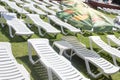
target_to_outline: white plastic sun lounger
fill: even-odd
[[[16,35],[23,36],[27,36],[28,38],[33,34],[35,33],[31,31],[25,24],[26,23],[24,23],[20,20],[18,19],[15,13],[5,13],[7,14],[2,14],[2,15],[6,21],[6,22],[9,27],[10,38],[11,36],[12,38]],[[12,28],[15,32],[13,35]]]
[[[20,4],[24,4],[24,2],[20,0],[13,0],[17,3]]]
[[[90,46],[91,50],[93,50],[92,43],[93,42],[103,50],[101,50],[97,53],[104,51],[108,53],[112,58],[114,63],[114,65],[118,66],[116,60],[116,58],[120,58],[120,51],[115,48],[112,47],[106,43],[102,40],[101,39],[99,36],[90,36],[89,38],[90,42]]]
[[[29,74],[25,68],[24,67],[24,66],[18,63],[17,62],[12,53],[11,47],[10,43],[6,42],[0,42],[0,80],[30,80],[30,78]]]
[[[38,0],[34,0],[34,2],[38,3],[40,6],[40,4],[45,6],[49,6],[49,4],[47,4],[42,1]]]
[[[53,3],[48,0],[42,0],[45,2],[50,5],[54,6],[58,6],[59,7],[58,5]]]
[[[103,74],[106,76],[109,76],[110,78],[110,75],[115,73],[119,71],[119,67],[117,67],[112,64],[103,58],[94,51],[90,50],[87,49],[76,37],[72,36],[64,36],[62,39],[68,42],[73,48],[71,49],[75,52],[74,53],[73,55],[72,53],[70,57],[74,56],[75,54],[84,60],[85,60],[85,64],[86,64],[87,71],[92,77],[96,78]],[[98,68],[99,72],[100,73],[95,74],[91,71],[89,63],[91,63]]]
[[[119,39],[114,35],[107,35],[108,43],[110,45],[111,45],[110,41],[111,42],[115,43],[118,47],[117,49],[120,49],[120,39]]]
[[[48,15],[49,20],[49,24],[51,19],[53,22],[61,27],[61,30],[63,34],[68,34],[64,31],[64,27],[65,28],[74,33],[78,33],[82,32],[78,29],[69,24],[65,22],[64,22],[55,16],[53,15]]]
[[[41,10],[34,7],[34,4],[33,4],[27,3],[29,4],[25,4],[22,6],[27,7],[31,10],[37,13],[38,14],[43,15],[47,15],[47,13],[46,13]],[[32,11],[32,13],[33,13],[33,12]]]
[[[41,62],[46,68],[48,72],[49,79],[47,80],[53,80],[52,77],[52,73],[53,73],[59,78],[57,79],[64,80],[90,80],[86,78],[77,70],[77,69],[73,67],[69,61],[63,57],[59,55],[57,55],[59,54],[55,52],[50,45],[48,39],[41,38],[43,39],[29,39],[28,42],[28,48],[29,60],[34,64],[38,62]],[[39,58],[37,61],[34,61],[32,58],[32,48],[34,49]]]
[[[42,9],[44,11],[49,14],[56,15],[56,12],[52,10],[51,10],[45,6],[43,5],[35,4]]]
[[[17,6],[16,3],[11,1],[5,0],[4,2],[10,7],[11,7],[13,11],[13,13],[15,9],[18,13],[23,14],[30,13],[26,11],[22,8]]]
[[[42,37],[43,36],[47,33],[50,34],[55,34],[55,35],[61,32],[48,23],[44,21],[40,18],[38,14],[26,14],[34,23],[38,28],[39,33]],[[42,30],[46,31],[44,32],[46,33],[42,33]]]

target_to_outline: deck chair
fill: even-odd
[[[34,4],[36,5],[44,11],[49,14],[56,15],[56,12],[52,10],[51,10],[45,6],[44,5]]]
[[[69,56],[71,57],[75,55],[75,54],[84,60],[85,60],[85,64],[86,64],[87,71],[92,77],[96,78],[103,74],[108,77],[111,77],[109,76],[119,71],[119,67],[117,67],[112,64],[103,58],[94,51],[87,49],[84,44],[81,43],[76,37],[72,36],[65,36],[61,38],[65,41],[66,41],[71,45],[72,45],[73,48],[71,49],[75,52]],[[94,74],[91,70],[89,63],[91,63],[98,68],[98,69],[100,73]]]
[[[7,24],[9,28],[9,33],[11,38],[12,36],[12,38],[16,35],[23,36],[27,36],[28,39],[32,34],[33,34],[35,33],[31,31],[25,24],[26,23],[24,23],[20,20],[18,19],[15,13],[4,13],[6,14],[2,14],[3,18],[5,19]],[[14,29],[15,33],[13,35],[13,31]]]
[[[120,40],[114,35],[107,35],[108,44],[111,45],[111,42],[115,43],[118,47],[117,49],[120,49]]]
[[[42,5],[47,6],[48,6],[50,5],[43,2],[44,1],[34,0],[34,2],[35,2]]]
[[[32,13],[36,12],[37,14],[44,15],[48,15],[46,13],[41,10],[34,7],[34,4],[27,3],[23,5],[24,9],[26,7],[30,9],[31,11],[32,9]]]
[[[90,80],[86,78],[77,70],[77,69],[73,67],[69,61],[63,57],[59,55],[58,54],[58,53],[54,51],[52,47],[50,46],[49,41],[50,40],[42,38],[40,39],[29,39],[28,42],[28,48],[29,60],[34,64],[38,62],[41,62],[47,70],[48,71],[48,75],[49,79],[47,80],[53,80],[52,77],[52,73],[53,73],[59,78],[57,79],[64,80]],[[34,61],[32,58],[32,50],[34,49],[39,58],[37,61]]]
[[[24,4],[24,2],[20,0],[13,0],[17,3],[20,4]]]
[[[30,78],[29,74],[25,68],[24,67],[24,66],[18,63],[17,62],[12,53],[11,46],[12,45],[8,42],[0,42],[0,80],[30,80]]]
[[[38,14],[26,14],[28,18],[29,17],[31,19],[38,28],[39,33],[42,37],[43,36],[47,33],[50,34],[55,34],[55,35],[61,32],[48,23],[44,21],[40,18]],[[46,33],[42,33],[42,30],[46,31],[44,32]]]
[[[82,32],[78,29],[69,24],[65,22],[64,22],[55,16],[53,15],[48,15],[49,22],[49,24],[51,19],[55,24],[56,24],[60,26],[61,28],[62,33],[66,35],[67,34],[64,30],[64,28],[65,28],[74,33],[78,33]]]
[[[93,42],[98,46],[102,49],[101,50],[97,52],[99,53],[103,51],[107,52],[112,58],[113,60],[114,65],[118,66],[116,60],[116,58],[120,58],[120,51],[115,48],[112,47],[106,43],[98,36],[91,36],[89,37],[90,45],[90,49],[93,50],[92,44]]]
[[[11,9],[12,7],[13,12],[17,11],[17,12],[21,14],[26,14],[30,12],[28,12],[22,8],[17,6],[16,3],[11,1],[6,0],[4,1]]]

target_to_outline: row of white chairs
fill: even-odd
[[[120,51],[112,47],[101,40],[99,36],[91,36],[89,37],[90,41],[90,46],[91,50],[88,50],[76,37],[70,36],[65,36],[61,39],[65,40],[61,42],[64,44],[67,40],[67,45],[68,43],[71,47],[72,45],[71,49],[75,53],[71,53],[70,57],[74,56],[75,54],[84,60],[85,60],[86,67],[89,74],[95,78],[99,77],[102,74],[106,75],[104,76],[109,76],[119,71],[119,66],[117,65],[116,58],[117,56],[119,59],[120,53]],[[37,64],[35,63],[41,62],[47,70],[49,80],[53,80],[52,74],[54,73],[59,79],[64,80],[89,80],[82,75],[81,72],[74,68],[68,60],[61,56],[63,53],[60,55],[50,46],[49,41],[48,39],[43,38],[39,39],[41,38],[37,39],[28,39],[28,48],[29,60],[30,60],[32,64]],[[28,73],[24,68],[23,65],[21,68],[16,61],[13,55],[12,54],[10,43],[6,42],[0,42],[0,54],[1,52],[0,58],[1,56],[0,62],[1,66],[0,68],[1,74],[5,73],[3,74],[5,75],[0,75],[0,79],[4,79],[21,80],[30,80],[30,77]],[[113,60],[114,64],[114,65],[108,61],[103,58],[94,51],[93,50],[91,43],[93,42],[103,49],[98,52],[105,51],[110,54]],[[120,43],[120,40],[113,35],[108,35],[107,37],[108,39],[109,45],[111,40],[113,42],[120,46],[119,41]],[[89,63],[91,63],[98,68],[99,68],[100,73],[96,74],[92,73]],[[32,50],[36,50],[35,51],[39,58],[38,60],[34,61],[32,57]],[[63,46],[62,46],[60,47],[65,47]],[[14,68],[11,67],[16,67]],[[15,73],[20,73],[18,74]],[[9,68],[9,72],[8,70]]]
[[[31,10],[33,10],[38,13],[38,14],[29,14],[30,13],[24,10],[24,9],[17,6],[16,3],[13,2],[8,0],[2,0],[7,3],[9,6],[12,6],[11,8],[15,9],[16,10],[18,11],[18,13],[23,14],[21,13],[22,11],[21,10],[24,10],[24,12],[26,12],[25,15],[28,16],[34,23],[33,24],[35,24],[38,27],[38,30],[41,36],[44,36],[47,33],[49,34],[49,33],[58,34],[62,31],[63,34],[66,34],[63,28],[69,29],[68,30],[70,30],[71,32],[73,32],[73,33],[78,33],[81,32],[79,29],[77,29],[71,25],[60,20],[60,19],[55,16],[55,15],[50,15],[53,16],[53,18],[50,17],[51,19],[54,19],[54,21],[56,23],[56,21],[59,21],[59,24],[58,25],[60,25],[61,28],[61,31],[58,30],[53,27],[53,26],[45,22],[39,16],[38,14],[40,14],[40,15],[46,15],[46,13],[45,13],[40,10],[34,7],[34,5],[33,4],[29,4],[27,2],[26,7],[29,7]],[[3,18],[5,18],[6,21],[9,26],[9,32],[10,32],[10,35],[11,37],[14,37],[14,35],[27,35],[27,36],[30,36],[35,33],[31,31],[30,30],[28,31],[28,29],[27,30],[23,30],[24,28],[27,28],[27,27],[25,27],[25,24],[21,21],[19,19],[17,19],[17,17],[16,18],[14,13],[4,13],[4,14],[2,14]],[[0,6],[2,8],[0,9],[1,13],[3,13],[3,12],[8,12],[4,7]],[[16,22],[16,25],[12,23],[13,19]],[[12,34],[12,29],[15,31],[15,34]],[[42,33],[42,30],[45,30],[45,33]],[[20,26],[24,24],[24,27],[19,27]],[[11,20],[9,20],[9,17],[11,17]],[[60,23],[62,22],[62,27]],[[17,25],[18,27],[15,27]],[[51,21],[49,20],[49,22]],[[17,25],[19,23],[19,25]],[[29,32],[27,33],[27,31]],[[14,17],[13,14],[14,14]],[[24,6],[25,7],[25,5]],[[13,6],[15,6],[13,7]],[[35,15],[33,16],[33,15]],[[37,19],[39,19],[37,20]],[[21,25],[20,24],[21,23]],[[65,24],[63,25],[63,24]],[[11,28],[13,28],[11,29]],[[23,28],[21,29],[21,28]],[[45,7],[45,6],[44,6]],[[51,12],[52,13],[52,12]],[[48,15],[47,15],[48,16]],[[8,18],[8,19],[7,18]],[[16,21],[15,20],[16,20]],[[58,22],[57,23],[58,23]],[[3,25],[3,24],[2,24]],[[21,30],[21,31],[20,30]],[[23,30],[23,31],[22,30]]]
[[[55,41],[53,44],[60,49],[60,55],[67,54],[66,51],[67,49],[71,49],[72,51],[73,52],[69,55],[67,55],[67,57],[69,56],[71,60],[72,56],[74,56],[76,53],[76,55],[84,60],[85,60],[85,64],[86,64],[87,71],[92,77],[96,78],[103,74],[106,76],[109,76],[110,78],[110,75],[117,73],[119,70],[120,69],[117,63],[116,58],[120,58],[120,51],[118,49],[120,49],[120,40],[116,37],[113,35],[107,35],[108,43],[108,44],[103,41],[99,36],[91,36],[89,37],[90,45],[90,49],[92,50],[88,50],[76,37],[70,36],[66,36],[62,37],[62,41]],[[103,51],[107,52],[111,57],[112,57],[114,65],[100,56],[101,55],[97,54]],[[90,67],[89,63],[91,63],[98,68],[98,69],[100,73],[96,74],[93,73]],[[93,42],[99,46],[99,47],[103,49],[101,50],[97,52],[96,53],[93,49],[93,45],[92,47]],[[111,41],[119,46],[118,47],[117,49],[112,47],[111,46],[110,41],[111,43]],[[67,46],[68,45],[70,46]]]
[[[111,46],[107,44],[103,41],[101,40],[99,36],[91,36],[89,37],[90,41],[90,46],[91,50],[87,49],[84,44],[80,42],[76,37],[72,36],[64,36],[63,38],[62,36],[62,41],[56,41],[52,44],[54,45],[58,45],[55,47],[58,47],[60,49],[60,53],[58,53],[62,56],[63,54],[67,54],[67,49],[71,49],[71,54],[69,54],[69,56],[72,60],[72,55],[73,57],[76,53],[76,55],[84,60],[85,60],[85,64],[87,69],[87,71],[92,77],[97,78],[101,75],[104,75],[110,78],[111,78],[111,75],[116,73],[119,72],[120,69],[118,65],[117,66],[116,57],[118,57],[119,59],[120,51],[116,49],[111,47]],[[57,66],[59,63],[59,60],[59,59],[57,60],[58,62],[57,62],[56,61],[55,59],[57,59],[57,57],[52,57],[59,54],[54,54],[56,53],[51,47],[48,42],[50,42],[46,39],[42,39],[43,38],[39,39],[29,39],[28,42],[29,51],[28,49],[29,55],[29,59],[31,62],[31,63],[35,64],[40,61],[45,66],[48,70],[48,65],[52,70],[50,70],[50,71],[57,75],[60,79],[60,75],[65,75],[64,72],[61,74],[59,74],[59,69],[62,71],[62,69],[60,69],[63,66],[62,63],[60,68],[60,64],[59,67]],[[113,61],[114,65],[105,59],[101,57],[98,53],[102,51],[105,51],[109,53],[113,59]],[[109,41],[113,41],[118,42],[118,41],[120,42],[119,38],[118,40],[114,35],[109,35],[107,36],[108,40],[109,44],[111,43]],[[101,48],[103,49],[98,52],[96,52],[93,50],[92,43],[93,41],[95,43]],[[93,64],[93,65],[99,69],[96,70],[99,70],[99,73],[95,74],[97,73],[92,72],[91,67],[90,69],[90,65],[89,63]],[[35,61],[32,58],[32,50],[35,50],[36,54],[38,55],[39,59]],[[49,70],[48,71],[48,75],[51,75],[51,73],[49,73]],[[52,79],[53,78],[49,76],[49,78],[50,78]],[[55,62],[51,62],[54,60],[55,61]],[[67,60],[62,59],[65,61]],[[52,61],[50,60],[51,58],[52,60]],[[66,78],[62,79],[64,80]],[[52,65],[54,64],[55,66]],[[43,57],[43,61],[42,59]],[[49,66],[48,64],[49,62]],[[57,64],[55,63],[58,63],[58,64]],[[78,80],[77,78],[76,80]],[[58,69],[55,69],[56,68]]]

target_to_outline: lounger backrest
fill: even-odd
[[[20,9],[22,9],[18,7],[15,2],[7,1],[6,2],[10,7]]]
[[[93,41],[92,42],[93,42],[97,45],[102,49],[108,53],[113,56],[113,55],[117,57],[120,57],[120,51],[112,47],[106,43],[102,40],[101,39],[99,36],[90,36],[89,39]],[[91,44],[92,44],[93,43],[91,43]]]
[[[18,17],[17,16],[15,13],[6,13],[1,15],[7,20],[11,20]]]
[[[73,49],[76,53],[77,54],[81,55],[80,58],[82,55],[82,58],[91,57],[101,57],[93,51],[87,49],[83,43],[79,42],[79,41],[76,37],[72,36],[65,36],[63,37],[62,38],[62,39],[70,43],[73,47]]]
[[[95,42],[93,43],[95,43],[99,46],[103,48],[110,47],[109,45],[102,40],[101,39],[99,36],[90,36],[89,39],[91,39],[91,40]]]
[[[18,67],[18,64],[12,54],[11,46],[10,43],[6,42],[0,42],[0,80],[28,80],[26,79],[25,79],[24,75],[23,75]]]
[[[31,19],[35,22],[34,23],[38,24],[36,23],[40,22],[41,24],[45,22],[40,18],[41,17],[37,14],[25,14],[28,15],[30,18]]]
[[[29,13],[26,11],[22,8],[17,6],[15,2],[7,1],[5,1],[11,8],[16,10],[17,12],[22,13]]]
[[[28,4],[28,3],[23,6],[26,7],[27,7],[31,10],[36,12],[37,14],[46,15],[46,13],[41,10],[34,7],[34,4]]]
[[[80,32],[80,30],[65,22],[64,22],[58,18],[54,15],[48,15],[48,19],[49,18],[57,24],[61,26],[70,30],[71,31],[76,32]]]
[[[48,13],[53,14],[51,15],[56,15],[56,12],[52,10],[51,10],[45,6],[43,5],[36,5],[38,6],[43,10]]]
[[[107,38],[113,42],[117,45],[120,46],[120,40],[114,35],[107,35]]]
[[[14,30],[18,32],[18,33],[21,32],[22,34],[28,34],[26,33],[31,32],[34,33],[28,28],[27,27],[22,21],[18,19],[15,13],[5,13],[7,14],[2,14],[2,15],[5,19],[8,25],[12,26]],[[24,32],[25,32],[25,33],[24,33]]]

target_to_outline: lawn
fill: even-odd
[[[14,38],[10,38],[8,30],[8,28],[6,25],[3,29],[0,25],[0,42],[10,42],[12,46],[12,50],[13,54],[17,60],[19,62],[17,63],[23,64],[26,69],[27,69],[30,74],[31,78],[31,80],[48,80],[47,78],[46,69],[39,63],[35,65],[32,65],[29,60],[28,57],[28,51],[27,40],[26,40],[23,38],[19,36],[15,36]],[[110,79],[104,76],[102,76],[96,79],[94,79],[88,74],[87,73],[85,66],[84,60],[83,60],[76,56],[75,55],[71,61],[72,64],[80,71],[81,71],[81,73],[92,80],[108,80]],[[92,35],[97,35],[101,37],[105,42],[107,42],[106,35],[109,34],[113,34],[117,36],[118,37],[120,37],[120,32],[116,31],[117,32],[101,33],[96,33],[86,34],[88,33],[82,34],[77,34],[76,37],[89,48],[89,42],[88,37]],[[51,45],[53,41],[60,40],[63,35],[61,34],[59,34],[56,38],[52,38],[54,37],[50,35],[50,36],[47,35],[43,38],[48,38],[48,40],[49,38]],[[32,27],[31,30],[32,30],[36,33],[30,38],[41,38],[41,36],[39,36],[38,31],[35,27]],[[112,58],[104,52],[103,52],[101,53],[100,54],[100,55],[109,61],[112,62]],[[117,73],[112,75],[112,80],[120,80],[120,72]],[[92,71],[96,72],[96,68],[92,65],[91,64],[92,68]],[[100,49],[95,45],[93,46],[96,51]],[[34,53],[33,56],[36,59],[37,58]],[[116,45],[114,44],[111,45],[114,47],[116,47]],[[120,63],[120,59],[118,59],[118,63]],[[112,15],[108,15],[106,16],[110,16]],[[113,14],[112,17],[114,17]],[[56,80],[56,76],[55,79]]]

